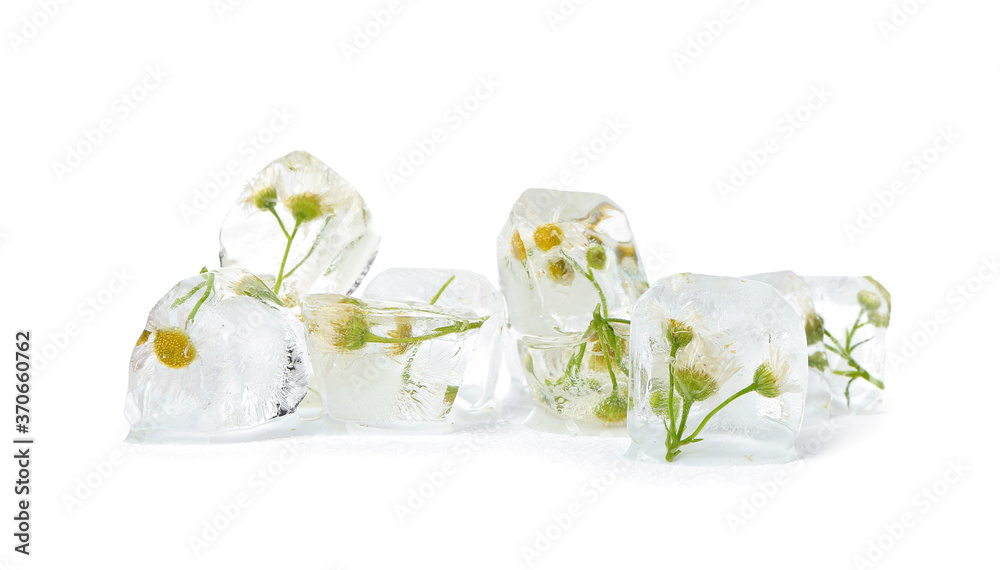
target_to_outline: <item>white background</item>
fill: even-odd
[[[902,0],[653,2],[563,1],[538,2],[403,1],[385,26],[369,23],[389,2],[245,2],[220,13],[221,2],[71,2],[45,17],[42,0],[11,0],[2,8],[3,207],[0,211],[4,356],[12,369],[14,330],[32,329],[36,359],[52,356],[33,379],[32,556],[13,553],[13,522],[1,524],[9,567],[279,568],[522,567],[532,547],[537,568],[654,566],[812,568],[894,568],[982,566],[996,540],[996,443],[988,424],[997,407],[997,282],[987,260],[998,254],[996,169],[1000,91],[999,4],[987,1]],[[615,466],[626,441],[553,437],[516,429],[480,437],[309,438],[290,456],[287,441],[211,447],[126,446],[123,408],[129,355],[150,307],[177,281],[218,262],[217,230],[245,180],[273,159],[295,149],[307,149],[348,179],[367,199],[384,240],[373,273],[395,265],[469,268],[496,279],[494,238],[520,191],[564,178],[564,188],[608,194],[628,211],[651,281],[679,271],[736,275],[789,268],[804,274],[876,275],[894,294],[886,414],[865,422],[843,423],[819,453],[793,466],[705,470],[671,466]],[[778,149],[726,200],[717,185],[770,136]],[[195,552],[190,543],[241,492],[251,501],[207,548]],[[400,519],[396,508],[449,460],[457,467],[414,514]],[[437,128],[446,136],[400,185],[385,180]],[[941,128],[959,136],[917,177],[911,160],[934,144]],[[13,513],[13,459],[0,463],[3,513]],[[281,457],[292,458],[262,492],[254,477]],[[449,109],[475,95],[480,81],[493,81],[460,122]],[[12,429],[13,389],[7,388],[0,434]],[[565,531],[551,530],[574,501],[583,507]],[[277,132],[264,132],[277,108],[295,116]],[[760,507],[734,530],[732,521],[751,500]],[[897,179],[904,184],[886,207],[877,200]],[[212,188],[213,175],[232,162],[234,175]],[[109,132],[88,149],[87,134],[103,123]],[[86,155],[66,174],[68,146]],[[844,229],[859,220],[859,208],[871,212],[859,234]],[[908,512],[915,517],[897,538],[887,537]],[[809,119],[790,131],[784,116],[796,112]],[[932,503],[913,498],[926,489],[943,494]],[[558,537],[548,545],[535,540],[545,530]],[[830,93],[825,102],[809,97],[813,88]],[[582,160],[581,145],[604,151]],[[970,467],[957,477],[949,461]]]

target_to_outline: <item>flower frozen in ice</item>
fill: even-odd
[[[692,401],[703,401],[716,394],[721,386],[733,377],[741,369],[735,359],[720,345],[713,339],[700,334],[694,334],[691,340],[678,352],[674,365],[674,377],[678,390],[683,398]]]
[[[791,367],[786,355],[782,350],[773,350],[769,345],[765,360],[755,371],[753,380],[754,390],[759,394],[767,398],[775,398],[785,393],[800,391],[798,384],[790,377]]]
[[[533,238],[536,245],[543,251],[547,251],[561,244],[564,238],[562,230],[555,223],[549,223],[538,226],[534,231]]]

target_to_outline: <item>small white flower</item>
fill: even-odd
[[[754,375],[754,389],[761,395],[767,398],[775,398],[784,393],[799,392],[801,387],[790,377],[791,367],[786,355],[782,349],[773,349],[769,344],[764,362],[758,367]]]
[[[693,401],[703,401],[717,393],[722,386],[738,373],[741,368],[726,346],[722,345],[713,338],[706,335],[695,333],[693,337],[677,354],[674,364],[674,378],[679,391],[684,398]]]

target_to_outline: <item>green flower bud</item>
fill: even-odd
[[[595,409],[594,414],[597,418],[606,423],[619,423],[625,420],[627,415],[627,401],[616,392],[601,402]]]
[[[805,329],[807,345],[812,345],[822,342],[824,337],[824,322],[821,316],[814,312],[807,315],[805,322]]]
[[[867,290],[863,290],[858,293],[857,298],[860,305],[868,312],[873,312],[880,308],[882,302],[878,295],[874,292]]]
[[[588,266],[596,270],[604,270],[607,264],[607,254],[604,248],[599,245],[593,245],[586,251],[586,259]]]
[[[824,351],[816,351],[809,355],[808,362],[809,367],[821,371],[825,370],[829,366],[826,354]]]
[[[687,400],[695,402],[706,400],[716,394],[719,389],[717,382],[702,369],[684,367],[675,369],[674,376],[674,380],[681,395]]]
[[[670,417],[670,396],[668,390],[653,390],[650,395],[649,403],[652,410],[656,415],[662,418],[666,418]],[[673,398],[673,410],[675,418],[679,416],[680,408],[680,398]]]

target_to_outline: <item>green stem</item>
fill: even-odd
[[[429,304],[434,305],[441,295],[445,290],[452,282],[456,277],[455,275],[452,275],[437,292],[431,299]]]
[[[327,225],[334,218],[330,217],[325,220],[323,227],[317,232],[317,236],[309,250],[303,258],[290,270],[284,274],[284,278],[286,279],[292,275],[297,269],[307,261],[321,241],[321,236]],[[349,248],[353,244],[348,244],[345,249]]]
[[[186,302],[199,290],[204,287],[206,282],[202,281],[191,289],[188,293],[181,297],[177,299],[172,303],[170,308],[173,309],[181,305]]]
[[[852,382],[857,378],[863,378],[880,389],[884,389],[884,383],[880,380],[871,376],[869,372],[865,369],[853,358],[852,351],[870,339],[851,345],[854,334],[867,323],[860,323],[861,316],[865,313],[862,309],[852,328],[846,331],[845,342],[848,348],[844,347],[825,327],[823,330],[824,334],[834,345],[824,343],[825,347],[844,359],[853,370],[848,371],[838,370],[832,370],[834,374],[851,377],[845,388],[845,398],[848,409],[850,406],[850,396],[849,392]]]
[[[680,445],[685,445],[692,442],[713,416],[724,407],[736,399],[748,393],[752,392],[756,388],[756,384],[752,384],[735,393],[720,404],[710,412],[706,416],[692,434],[688,437],[681,440]]]
[[[678,349],[677,346],[672,344],[671,349],[670,362],[668,367],[669,379],[669,390],[668,413],[670,421],[670,435],[676,439],[677,434],[676,429],[674,406],[675,389],[674,372],[674,363]]]
[[[283,223],[283,222],[276,212],[275,208],[271,205],[268,209],[274,216],[278,222],[280,227],[286,238],[289,238],[289,234]]]
[[[605,338],[605,332],[602,328],[598,328],[597,333],[598,338],[601,345],[608,371],[612,384],[612,389],[614,393],[617,393],[618,388],[615,374],[613,370],[613,364],[612,359],[615,355],[610,351],[610,347]]]
[[[436,329],[430,333],[420,336],[396,338],[383,337],[370,332],[366,333],[365,338],[366,342],[389,344],[403,344],[414,343],[441,337],[450,334],[455,334],[480,328],[489,317],[484,317],[477,321],[464,321]]]
[[[292,232],[289,236],[287,242],[274,289],[275,294],[280,295],[279,291],[284,277],[284,270],[293,240],[300,226],[301,222],[297,220]]]
[[[603,310],[603,316],[608,317],[608,307],[606,299],[602,289],[594,277],[591,270],[589,269],[585,271],[573,258],[564,252],[562,252],[563,256],[573,265],[574,269],[583,275],[588,279],[595,288],[600,298],[600,305]]]
[[[690,411],[693,402],[689,400],[685,400],[685,401],[682,405],[682,410],[681,419],[677,429],[677,435],[675,440],[680,438],[683,434],[686,427],[686,424]]]
[[[208,273],[205,291],[192,310],[189,314],[186,321],[185,326],[194,319],[198,311],[213,291],[214,287],[214,273]]]

